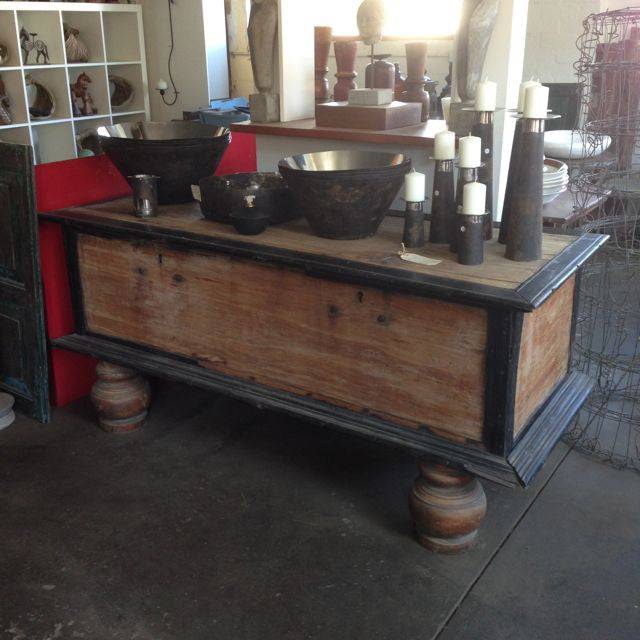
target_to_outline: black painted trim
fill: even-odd
[[[550,399],[534,421],[525,432],[509,456],[508,460],[524,486],[528,485],[542,466],[553,448],[561,437],[588,396],[593,386],[593,382],[586,375],[579,372],[573,372],[558,386]]]
[[[524,314],[518,311],[501,312],[491,311],[488,318],[488,326],[486,368],[484,441],[489,450],[497,455],[504,456],[510,452],[513,442],[515,404],[517,375]]]
[[[96,235],[107,234],[113,237],[159,241],[184,249],[221,252],[268,262],[272,261],[301,268],[311,275],[396,291],[485,307],[496,306],[531,311],[539,306],[585,261],[597,250],[607,237],[593,234],[579,237],[537,273],[517,289],[513,290],[401,270],[390,267],[375,266],[331,256],[318,255],[293,250],[257,245],[248,241],[219,238],[188,232],[180,232],[146,225],[140,221],[109,220],[86,211],[66,211],[43,214],[44,219],[62,221],[71,228]]]

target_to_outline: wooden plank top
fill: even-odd
[[[485,262],[478,266],[460,265],[447,246],[429,244],[414,253],[440,260],[439,265],[427,266],[404,261],[399,256],[403,218],[387,217],[376,235],[367,239],[348,241],[329,240],[315,236],[304,219],[269,228],[258,236],[241,236],[230,226],[203,219],[197,202],[160,207],[160,216],[149,219],[140,219],[132,215],[131,199],[125,198],[108,202],[40,215],[45,218],[64,221],[80,229],[117,231],[119,235],[154,238],[187,244],[194,248],[209,247],[266,261],[270,260],[299,265],[309,272],[328,274],[380,286],[392,287],[444,298],[469,300],[476,303],[505,305],[530,310],[538,306],[606,240],[606,236],[593,235],[579,237],[544,233],[543,259],[533,262],[513,262],[504,258],[504,248],[495,238],[485,244]]]
[[[344,128],[321,127],[317,126],[314,118],[284,123],[260,123],[244,122],[231,124],[232,131],[263,135],[297,137],[373,143],[425,147],[432,148],[436,133],[447,129],[446,121],[442,120],[430,119],[427,123],[383,131],[367,130],[360,130]]]

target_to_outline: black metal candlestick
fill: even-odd
[[[475,122],[472,128],[472,135],[481,138],[482,165],[479,169],[478,174],[478,182],[485,184],[487,188],[486,195],[486,205],[488,214],[484,219],[485,226],[484,235],[485,240],[491,240],[493,232],[493,221],[494,217],[493,206],[493,163],[494,111],[475,111]]]
[[[483,263],[484,259],[484,245],[485,237],[486,219],[491,217],[489,211],[482,215],[469,215],[458,213],[456,215],[457,229],[457,254],[459,263],[465,265],[478,265]]]
[[[514,190],[516,189],[518,169],[518,162],[519,158],[518,151],[521,145],[520,138],[522,131],[523,118],[518,118],[515,128],[508,173],[500,227],[499,233],[498,242],[502,244],[506,244],[507,238],[508,227],[511,214]]]
[[[518,146],[517,172],[515,176],[507,229],[506,250],[505,254],[508,259],[516,261],[530,261],[539,260],[542,256],[542,227],[544,142],[545,118],[522,118],[521,133],[517,140]]]
[[[469,183],[478,181],[478,167],[468,168],[458,166],[458,175],[456,191],[456,215],[462,211],[463,201],[463,190],[465,185]],[[453,216],[450,222],[451,224],[449,235],[450,250],[453,252],[457,251],[457,221],[456,216]]]
[[[419,248],[425,246],[424,222],[425,218],[423,202],[418,202],[406,201],[405,219],[403,235],[403,244],[408,248]]]
[[[429,235],[429,242],[437,244],[446,244],[450,242],[450,231],[453,225],[453,220],[456,213],[456,205],[454,193],[454,164],[452,159],[446,160],[436,160],[432,197],[431,216]]]

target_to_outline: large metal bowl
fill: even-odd
[[[169,122],[131,122],[99,127],[98,132],[102,148],[123,176],[139,174],[153,174],[160,177],[158,185],[158,199],[161,204],[186,202],[192,200],[191,185],[197,184],[201,178],[213,174],[230,142],[230,133],[228,129],[189,121]]]
[[[292,156],[279,161],[279,170],[293,193],[295,210],[301,211],[316,234],[322,237],[337,239],[356,239],[368,237],[375,234],[403,183],[404,175],[412,168],[410,159],[401,154],[355,151],[329,151]]]

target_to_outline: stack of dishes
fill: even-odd
[[[567,189],[569,179],[567,164],[558,160],[547,158],[544,161],[543,184],[543,203],[548,204],[556,198]]]

